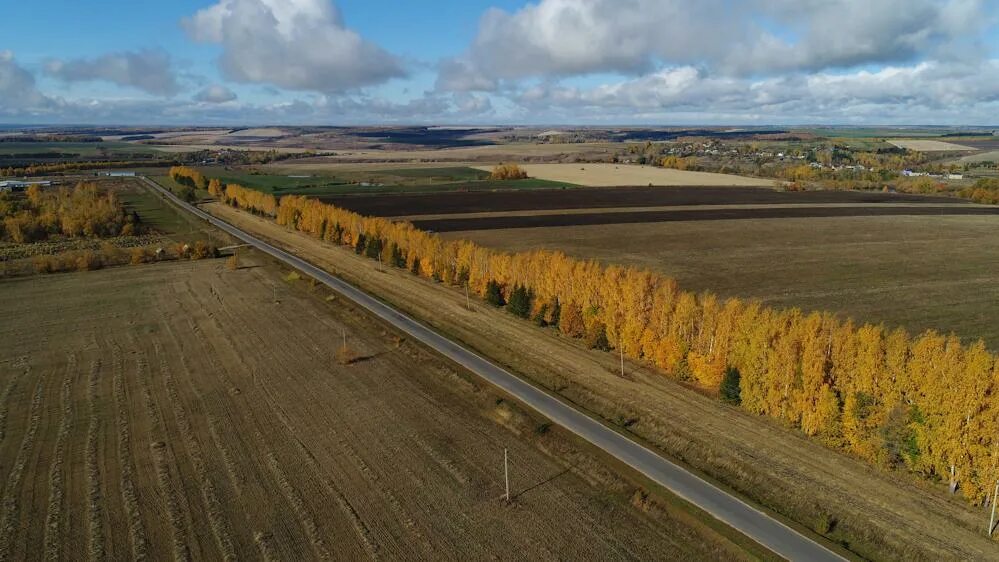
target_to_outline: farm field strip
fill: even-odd
[[[937,140],[925,139],[893,139],[887,141],[891,144],[897,147],[916,151],[931,152],[951,152],[977,150],[975,147]]]
[[[781,209],[825,208],[836,209],[861,208],[867,207],[876,208],[912,208],[926,206],[922,203],[827,203],[823,204],[793,203],[774,203],[776,204],[688,205],[640,207],[578,208],[511,211],[429,214],[418,214],[388,217],[396,221],[409,221],[451,219],[467,219],[497,217],[509,217],[586,214],[591,213],[629,213],[667,211],[703,211]],[[988,208],[987,206],[971,203],[953,203],[949,204],[934,204],[933,208]]]
[[[669,209],[660,211],[577,213],[516,215],[493,215],[475,218],[456,218],[445,215],[432,219],[419,218],[411,221],[418,228],[441,232],[569,226],[585,226],[639,223],[716,221],[762,219],[788,219],[871,216],[884,216],[999,215],[999,208],[982,206],[944,206],[918,205],[902,206],[871,205],[867,206],[813,206],[785,207],[763,206],[752,208],[717,208],[690,210]]]
[[[725,174],[669,169],[656,167],[625,164],[587,163],[583,164],[520,164],[530,177],[563,182],[592,187],[605,187],[626,185],[685,186],[693,185],[710,186],[758,186],[773,187],[777,183],[773,180],[754,178]],[[489,167],[480,167],[481,170],[488,171]]]
[[[633,187],[562,189],[515,192],[479,192],[428,194],[351,195],[319,197],[325,202],[366,215],[387,217],[409,215],[466,213],[479,212],[488,213],[547,210],[664,207],[714,205],[785,204],[818,205],[823,204],[865,203],[962,204],[967,202],[952,197],[911,195],[894,193],[853,191],[824,191],[786,192],[757,187]]]

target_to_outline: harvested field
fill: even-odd
[[[361,195],[320,197],[324,201],[366,215],[388,217],[459,213],[487,213],[513,211],[657,207],[701,205],[790,204],[816,205],[830,203],[842,204],[917,203],[965,203],[958,199],[939,196],[920,196],[882,192],[836,191],[785,192],[759,187],[685,187],[625,187],[564,190],[544,190],[517,192],[491,192],[396,195]]]
[[[965,156],[958,159],[958,162],[963,163],[988,162],[999,162],[999,150],[991,150]]]
[[[753,297],[775,306],[838,311],[857,320],[905,327],[914,332],[929,328],[956,333],[968,341],[983,337],[991,349],[999,349],[999,328],[993,320],[999,313],[999,278],[993,266],[999,258],[999,239],[996,235],[999,216],[894,216],[722,221],[702,221],[451,232],[447,236],[514,251],[538,248],[558,249],[577,256],[655,269],[675,278],[687,289],[712,291],[724,296]]]
[[[534,559],[729,559],[741,556],[727,540],[682,510],[651,506],[649,513],[630,506],[632,489],[558,431],[536,432],[539,422],[415,345],[401,339],[340,299],[330,300],[303,281],[288,284],[269,264],[228,271],[215,262],[135,267],[0,283],[0,303],[7,319],[0,327],[0,476],[0,558],[7,560],[64,559],[296,560],[317,559],[479,559],[511,553]],[[501,503],[503,448],[510,448],[513,504]],[[355,354],[350,366],[332,360],[344,331]],[[566,464],[540,453],[538,447],[557,453]]]
[[[214,204],[207,206],[211,211],[294,252],[364,288],[489,357],[500,359],[505,365],[655,447],[768,508],[794,518],[838,541],[848,542],[852,550],[868,558],[904,560],[999,559],[999,549],[981,533],[988,514],[946,494],[944,487],[919,482],[905,475],[881,473],[768,420],[755,417],[671,381],[644,365],[627,362],[627,377],[618,376],[618,356],[584,349],[579,341],[569,340],[473,300],[468,311],[463,293],[392,268],[381,271],[376,263],[252,215]],[[757,255],[758,260],[771,265],[778,261],[771,255]]]
[[[776,182],[772,180],[753,178],[724,174],[669,169],[647,166],[620,164],[579,163],[581,164],[527,164],[521,166],[531,177],[593,187],[640,185],[669,186],[774,186]]]
[[[924,152],[949,152],[977,150],[973,147],[936,140],[922,139],[894,139],[887,142],[897,147]]]

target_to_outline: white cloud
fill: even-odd
[[[217,104],[229,102],[236,100],[238,96],[231,90],[223,85],[215,84],[203,89],[196,94],[193,99],[199,102]]]
[[[59,103],[41,93],[37,88],[34,76],[17,63],[12,52],[8,50],[0,51],[0,115],[7,115],[15,117],[30,115],[44,114],[57,108]]]
[[[913,61],[979,36],[988,20],[984,0],[748,0],[741,2],[714,0],[540,0],[511,13],[496,9],[488,10],[480,21],[478,34],[465,54],[442,63],[437,88],[451,90],[494,90],[498,80],[515,80],[531,77],[552,78],[599,73],[644,74],[659,67],[691,65],[730,75],[753,75],[849,68],[869,64],[893,64]]]
[[[224,76],[232,81],[271,84],[287,89],[333,93],[348,91],[380,83],[406,75],[399,59],[347,27],[338,9],[328,0],[219,0],[216,4],[201,10],[181,23],[195,41],[221,44],[223,49],[219,64]]]
[[[170,56],[165,51],[157,49],[147,49],[138,51],[111,53],[92,59],[50,60],[46,65],[45,69],[48,74],[67,82],[94,81],[107,81],[121,86],[132,87],[156,95],[170,96],[176,94],[180,89]]]
[[[989,124],[999,106],[999,59],[959,66],[930,61],[908,66],[889,66],[876,71],[863,70],[850,73],[827,72],[756,79],[709,75],[690,66],[669,68],[635,78],[589,88],[573,88],[555,85],[541,85],[523,90],[515,99],[526,111],[573,115],[599,115],[601,120],[629,121],[637,115],[646,118],[679,118],[687,122],[702,119],[713,122],[741,122],[749,118],[772,124],[803,122],[852,122],[921,124],[926,123]]]

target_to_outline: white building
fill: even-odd
[[[32,185],[38,185],[41,187],[47,187],[51,185],[52,181],[28,181],[8,180],[6,181],[0,181],[0,192],[5,192],[18,191],[26,189]]]

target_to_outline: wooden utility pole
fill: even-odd
[[[470,304],[469,291],[468,281],[467,280],[465,286],[466,306],[467,310],[471,310]]]
[[[999,480],[997,480],[994,494],[992,502],[991,513],[990,519],[989,526],[987,530],[987,536],[991,537],[993,532],[995,523],[996,507],[996,502],[999,497]]]
[[[510,501],[510,490],[509,481],[508,458],[508,449],[504,447],[504,463],[505,485],[505,500],[508,504]]]

